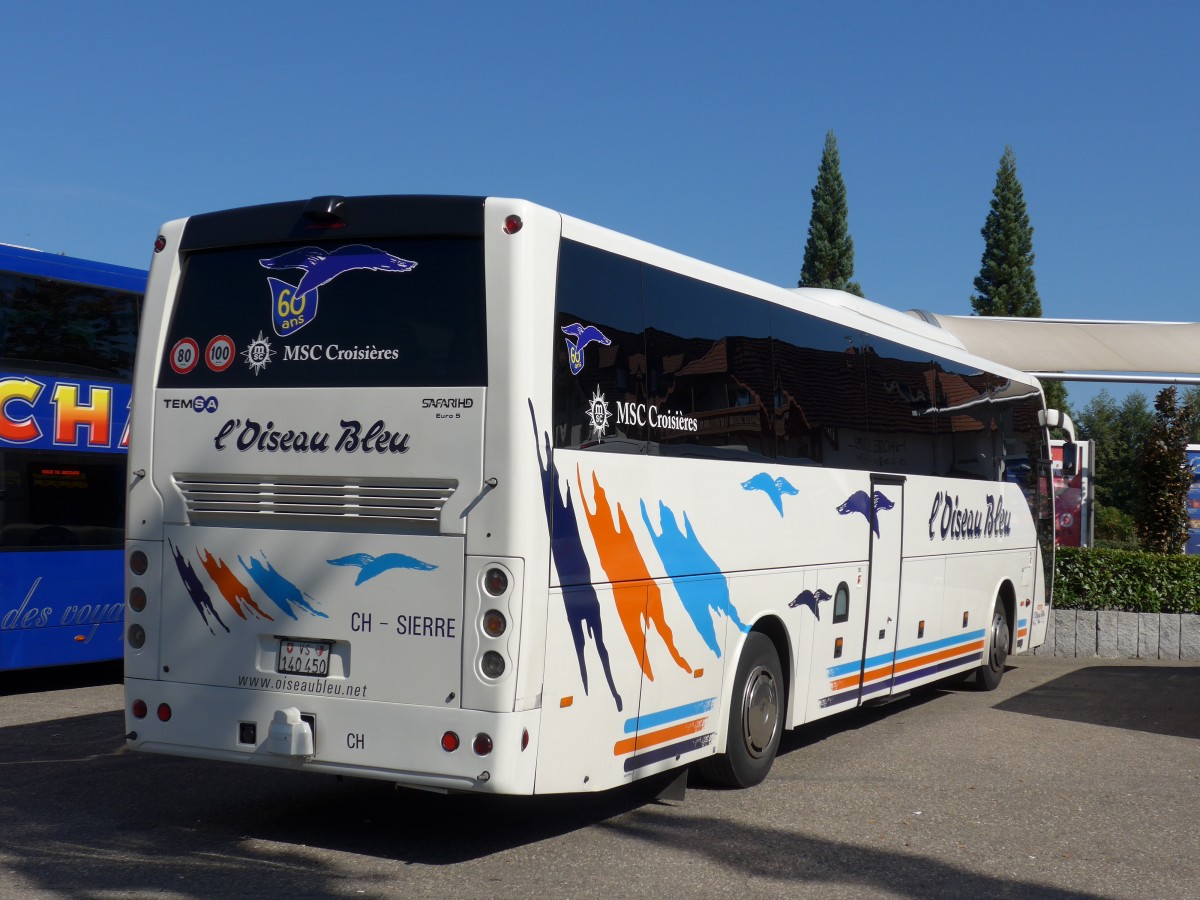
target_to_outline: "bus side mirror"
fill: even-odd
[[[1070,478],[1079,474],[1079,445],[1074,442],[1066,442],[1063,446],[1063,471],[1064,477]]]

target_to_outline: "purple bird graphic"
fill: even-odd
[[[819,610],[819,604],[831,600],[833,596],[818,587],[815,591],[804,590],[793,600],[789,604],[790,609],[801,606],[811,609],[818,622],[820,617]]]
[[[862,490],[854,492],[844,503],[837,507],[838,514],[845,515],[856,513],[862,514],[868,521],[875,535],[880,536],[877,513],[881,510],[888,510],[894,508],[894,503],[880,491],[875,491],[871,496]]]
[[[328,253],[316,247],[304,247],[272,258],[258,260],[263,267],[272,270],[301,269],[305,273],[294,289],[294,296],[301,297],[348,271],[361,270],[407,272],[416,267],[416,262],[404,259],[366,245],[347,245]]]
[[[353,271],[409,272],[418,264],[367,245],[348,245],[329,252],[316,247],[304,247],[275,257],[259,260],[260,266],[275,271],[298,269],[304,273],[296,286],[279,278],[267,277],[272,297],[272,320],[275,333],[281,337],[289,336],[313,321],[317,315],[319,299],[318,289],[346,272]]]
[[[569,338],[566,342],[568,347],[569,362],[572,374],[578,374],[584,367],[583,349],[590,343],[594,342],[607,346],[611,345],[611,340],[597,328],[591,325],[585,326],[580,323],[574,323],[570,325],[561,327],[561,331],[570,337],[576,338],[573,343]]]

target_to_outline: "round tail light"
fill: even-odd
[[[501,654],[495,651],[487,651],[483,656],[481,662],[481,669],[484,675],[489,678],[494,679],[500,678],[504,673],[506,667],[504,658]]]
[[[500,611],[492,609],[486,612],[483,617],[483,630],[489,637],[496,638],[501,636],[505,632],[507,625],[505,616]]]

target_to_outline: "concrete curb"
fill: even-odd
[[[1049,620],[1045,643],[1033,651],[1034,655],[1063,657],[1183,660],[1200,660],[1200,614],[1164,614],[1054,609]]]

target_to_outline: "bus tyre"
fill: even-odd
[[[996,603],[986,637],[984,662],[976,672],[976,685],[980,690],[991,691],[999,686],[1004,673],[1011,637],[1007,618],[1002,601],[998,599]]]
[[[777,751],[783,727],[784,687],[779,659],[773,642],[762,633],[752,632],[747,637],[739,659],[727,722],[727,752],[706,759],[697,764],[698,772],[707,782],[723,787],[744,788],[760,784],[770,771]]]

